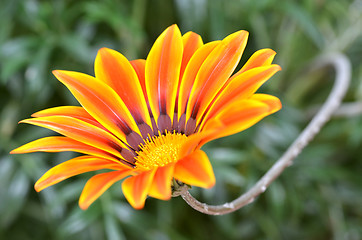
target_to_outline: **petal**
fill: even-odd
[[[138,209],[142,209],[144,206],[147,195],[152,184],[153,178],[157,169],[158,168],[154,168],[154,169],[147,171],[144,172],[138,175],[130,177],[123,181],[122,186],[122,190],[124,194],[124,195],[133,208]]]
[[[178,119],[182,114],[186,112],[186,107],[190,94],[193,85],[196,78],[197,72],[198,74],[199,69],[209,55],[215,48],[219,43],[219,41],[215,41],[206,44],[199,48],[194,54],[189,61],[184,72],[184,74],[180,84],[178,99]]]
[[[123,157],[119,154],[125,146],[122,142],[115,137],[109,133],[103,130],[83,121],[74,118],[63,116],[51,116],[49,117],[42,117],[30,119],[22,120],[21,123],[26,123],[50,129],[75,140],[81,142],[110,153],[118,157]]]
[[[160,129],[171,129],[171,115],[173,118],[177,90],[179,81],[179,77],[183,50],[183,45],[180,31],[176,25],[173,25],[166,29],[158,38],[154,44],[147,58],[146,62],[145,77],[147,94],[153,115]],[[163,116],[159,122],[159,116]]]
[[[190,98],[187,106],[186,119],[192,118],[197,120],[197,124],[199,122],[201,117],[208,105],[228,79],[236,67],[239,61],[247,42],[248,32],[244,31],[240,31],[226,37],[213,51],[207,58],[199,70],[194,85],[190,94]]]
[[[85,210],[98,198],[110,187],[116,182],[119,181],[132,173],[133,170],[122,170],[120,171],[115,171],[104,173],[99,174],[94,176],[88,180],[81,194],[79,201],[79,205],[81,209]]]
[[[138,124],[147,123],[150,127],[151,125],[150,117],[144,95],[137,75],[134,69],[128,60],[120,53],[111,49],[103,48],[98,51],[98,53],[95,62],[95,74],[96,78],[104,82],[114,90],[119,95]],[[147,134],[145,134],[146,138]]]
[[[255,52],[244,65],[236,74],[234,74],[232,78],[236,77],[240,74],[253,68],[265,66],[267,66],[271,64],[276,54],[276,52],[271,49],[262,49]]]
[[[100,123],[124,142],[128,142],[132,147],[136,148],[139,143],[140,136],[136,133],[140,133],[136,124],[131,114],[121,99],[114,90],[104,83],[88,75],[80,73],[68,71],[53,71],[53,73],[58,79],[60,81],[67,86],[67,87],[86,110],[92,116]],[[132,138],[137,138],[136,140],[131,142]]]
[[[110,160],[92,156],[82,156],[67,161],[60,164],[52,168],[45,173],[35,184],[35,191],[39,192],[44,189],[66,179],[76,175],[82,174],[82,173],[104,169],[124,170],[127,168],[120,164]]]
[[[30,116],[34,117],[38,117],[57,116],[57,115],[73,117],[91,124],[97,126],[97,127],[105,129],[102,125],[93,118],[83,107],[73,106],[59,106],[61,107],[56,107],[43,110],[35,113]]]
[[[273,96],[263,94],[263,97],[251,97],[250,99],[237,101],[231,103],[218,113],[212,121],[207,122],[203,130],[204,131],[209,131],[214,130],[214,133],[208,136],[202,140],[201,145],[205,143],[214,139],[219,138],[237,133],[242,131],[250,127],[265,117],[275,112],[281,108],[280,100]],[[262,99],[262,101],[258,99]]]
[[[138,60],[134,60],[130,61],[130,62],[136,73],[142,89],[142,91],[145,97],[146,102],[148,103],[148,99],[147,94],[145,82],[145,70],[146,60],[142,59],[136,59]]]
[[[80,142],[67,137],[51,136],[53,137],[47,137],[36,140],[28,143],[11,151],[10,154],[19,154],[35,152],[56,152],[71,151],[97,156],[102,158],[106,158],[113,161],[119,162],[117,157],[104,151],[86,144]]]
[[[258,88],[277,72],[281,70],[280,66],[276,65],[268,65],[270,66],[260,67],[254,68],[243,73],[239,75],[227,84],[222,90],[213,103],[209,105],[208,109],[202,119],[203,121],[200,125],[201,128],[206,121],[213,118],[219,111],[232,101],[237,100],[246,99],[256,92]]]
[[[271,114],[280,110],[282,107],[280,100],[276,97],[271,95],[265,94],[255,94],[249,99],[259,101],[264,103],[268,105],[269,106],[269,110],[268,110],[270,113]]]
[[[174,168],[174,164],[169,164],[163,167],[158,167],[153,179],[148,195],[152,197],[157,198],[163,200],[169,200],[171,197],[171,183],[173,176]]]
[[[178,161],[175,167],[174,172],[174,177],[184,183],[195,186],[206,188],[211,188],[215,183],[215,178],[212,167],[209,160],[207,156],[204,152],[200,150],[196,150],[195,152],[184,158]]]
[[[203,42],[201,36],[193,32],[188,32],[182,36],[183,45],[184,51],[183,49],[183,54],[180,72],[180,80],[179,78],[180,82],[182,78],[187,65],[193,55],[196,51],[198,49],[203,45]]]

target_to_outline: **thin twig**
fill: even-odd
[[[357,102],[353,102],[345,103],[341,104],[339,108],[333,113],[333,117],[338,117],[343,118],[343,117],[347,118],[362,115],[362,101],[355,101]],[[307,118],[310,119],[317,113],[320,108],[320,106],[312,106],[311,108],[307,110],[306,115]]]
[[[267,188],[283,171],[287,167],[291,165],[293,160],[298,156],[303,148],[308,145],[308,144],[320,130],[324,124],[328,121],[333,113],[339,106],[349,86],[351,74],[351,65],[349,60],[345,55],[338,53],[333,53],[316,59],[311,66],[310,71],[313,71],[331,64],[334,67],[336,72],[335,82],[332,90],[326,101],[319,111],[304,130],[292,144],[283,155],[265,174],[252,188],[238,198],[231,202],[220,205],[209,205],[198,201],[187,191],[181,194],[182,198],[193,208],[199,212],[211,215],[222,215],[233,212],[254,201],[255,197],[264,192]]]

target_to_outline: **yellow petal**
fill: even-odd
[[[70,138],[66,137],[50,136],[52,137],[47,137],[35,140],[15,149],[10,152],[12,154],[19,154],[35,152],[57,152],[72,151],[90,155],[97,156],[102,158],[106,158],[113,161],[119,162],[117,157],[102,150],[80,142]]]
[[[105,129],[102,125],[93,118],[83,107],[73,106],[61,106],[59,107],[55,107],[43,110],[42,110],[31,115],[33,117],[39,117],[56,116],[60,115],[61,116],[66,116],[73,117],[91,124],[97,126],[97,127]]]
[[[256,51],[249,59],[246,63],[237,73],[233,75],[233,78],[244,72],[257,67],[267,66],[271,64],[276,54],[276,52],[271,49],[263,49]]]
[[[94,171],[102,169],[107,169],[122,170],[129,169],[125,167],[125,166],[110,160],[92,156],[82,156],[67,161],[60,164],[54,167],[49,170],[36,182],[35,186],[35,190],[38,192],[44,189],[57,183],[73,176],[81,174],[87,172]]]

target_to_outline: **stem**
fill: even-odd
[[[270,184],[283,172],[285,168],[291,165],[293,160],[299,155],[302,150],[315,136],[321,129],[324,124],[329,120],[334,112],[339,106],[349,86],[351,75],[351,65],[349,59],[344,55],[340,53],[336,53],[332,54],[329,54],[317,59],[311,64],[310,71],[322,68],[328,65],[332,65],[335,69],[336,73],[335,82],[332,90],[326,101],[318,112],[308,125],[282,156],[265,174],[253,187],[236,199],[231,202],[220,205],[210,205],[197,201],[187,190],[180,195],[194,209],[202,213],[212,215],[222,215],[233,212],[254,201],[255,197],[263,193]]]

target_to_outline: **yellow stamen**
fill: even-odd
[[[180,159],[180,154],[182,146],[187,139],[186,135],[179,133],[172,133],[166,132],[166,135],[155,136],[150,139],[145,140],[145,144],[140,145],[141,151],[137,152],[138,156],[136,158],[136,167],[147,170],[151,169],[155,167],[161,167],[173,162],[175,162]]]

